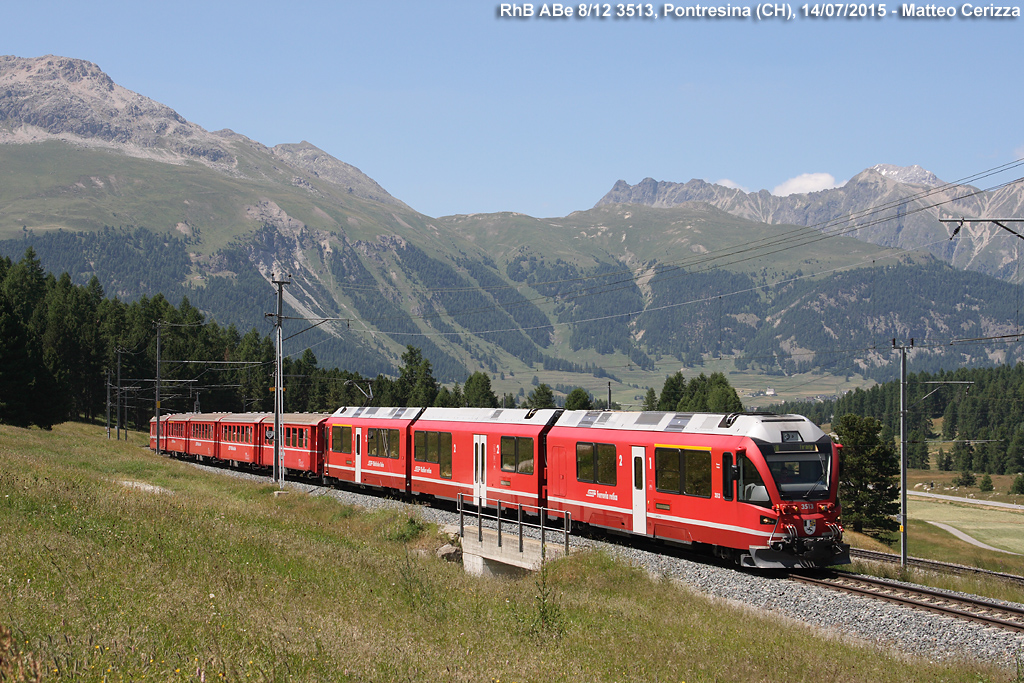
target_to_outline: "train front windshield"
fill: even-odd
[[[813,500],[822,500],[830,497],[831,472],[831,444],[820,445],[812,444],[777,444],[764,449],[765,458],[770,472],[782,499],[788,501]]]

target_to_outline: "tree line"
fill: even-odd
[[[94,420],[105,413],[108,394],[119,372],[121,396],[127,423],[145,429],[154,410],[158,342],[159,346],[162,412],[270,412],[273,408],[274,343],[254,328],[243,334],[232,325],[224,326],[209,321],[185,296],[176,307],[159,294],[126,303],[117,298],[106,298],[96,276],[85,285],[75,285],[66,272],[58,278],[45,272],[31,247],[19,262],[0,257],[0,423],[48,428],[57,423],[78,419]],[[522,407],[539,409],[559,407],[551,386],[539,382],[520,405],[513,394],[496,395],[486,372],[473,372],[462,384],[440,385],[430,362],[417,347],[407,346],[397,376],[365,377],[355,371],[319,367],[315,353],[307,347],[298,357],[283,359],[284,404],[286,412],[331,412],[342,406]],[[875,497],[892,492],[885,479],[893,458],[877,435],[883,428],[877,421],[865,424],[852,420],[849,427],[867,435],[853,437],[873,444],[858,461],[855,448],[846,450],[848,464],[844,466],[844,510],[854,524],[885,527],[893,498],[858,502],[858,491],[872,491]],[[740,412],[744,407],[722,372],[687,379],[679,372],[665,378],[661,393],[648,389],[642,409],[688,412]],[[563,407],[568,410],[606,409],[608,404],[578,386],[568,391]],[[965,401],[950,424],[977,425]],[[877,477],[872,486],[865,486],[856,473],[867,471]],[[1000,391],[998,382],[989,391]]]
[[[158,338],[160,346],[161,406],[162,412],[235,412],[272,410],[274,347],[271,336],[252,329],[246,332],[210,321],[184,295],[177,307],[159,294],[129,302],[106,297],[95,275],[84,285],[76,285],[66,272],[59,277],[46,273],[31,246],[19,262],[0,256],[0,418],[0,422],[21,426],[35,425],[46,428],[69,419],[95,420],[106,413],[108,388],[119,392],[125,415],[137,427],[145,427],[154,411]],[[500,397],[493,391],[488,373],[475,371],[462,383],[442,385],[434,375],[434,367],[419,348],[407,346],[396,377],[379,374],[368,378],[355,371],[320,367],[312,349],[284,359],[285,410],[291,412],[326,412],[344,405],[554,408],[560,403],[551,387],[541,382],[521,401],[510,392]],[[643,409],[734,412],[743,409],[738,397],[721,372],[688,380],[678,373],[667,378],[660,396],[651,388]],[[605,409],[608,403],[577,387],[570,390],[562,406],[568,409]]]
[[[939,450],[934,464],[941,470],[997,474],[1024,473],[1024,363],[986,368],[963,368],[953,371],[909,373],[907,387],[908,433],[908,458],[910,467],[926,469],[931,468],[928,441],[947,441]],[[856,389],[834,400],[811,403],[793,402],[771,407],[775,412],[794,412],[806,415],[818,424],[831,423],[838,416],[849,414],[873,417],[881,424],[883,439],[890,442],[899,438],[899,381],[891,381],[865,389]],[[941,417],[941,430],[937,427]]]

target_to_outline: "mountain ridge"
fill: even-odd
[[[902,167],[880,163],[855,175],[841,187],[777,197],[766,190],[747,192],[697,179],[682,183],[645,178],[634,186],[620,179],[594,206],[622,203],[668,208],[692,201],[703,201],[736,216],[764,223],[801,225],[832,233],[839,232],[876,245],[911,250],[924,250],[958,268],[975,270],[1007,280],[1020,281],[1016,263],[1017,246],[997,225],[982,223],[970,224],[959,240],[949,241],[953,228],[940,223],[938,219],[986,215],[1001,216],[1024,215],[1024,185],[1011,183],[986,191],[966,184],[944,183],[933,174],[918,166]]]
[[[227,175],[258,177],[241,166],[236,146],[240,145],[272,155],[291,168],[312,173],[323,180],[335,184],[360,197],[378,202],[405,206],[376,182],[351,165],[336,159],[308,142],[282,144],[269,148],[229,129],[211,132],[187,120],[171,108],[118,85],[93,62],[52,55],[35,58],[9,56],[0,56],[0,144],[21,144],[55,139],[88,147],[106,147],[134,157],[174,164],[197,162]],[[295,184],[302,184],[302,178],[296,177]]]
[[[241,329],[261,325],[275,275],[288,274],[287,305],[301,320],[287,334],[328,318],[302,339],[326,362],[373,373],[393,371],[408,343],[420,347],[445,381],[457,381],[476,369],[498,374],[571,373],[606,366],[647,373],[655,364],[699,366],[711,354],[725,354],[780,374],[820,367],[830,372],[880,373],[877,351],[833,361],[826,347],[837,339],[863,332],[865,318],[872,335],[921,330],[921,339],[958,328],[979,336],[1009,326],[1006,310],[986,317],[980,309],[960,310],[947,299],[927,291],[916,294],[917,305],[933,304],[923,319],[911,310],[841,315],[849,297],[875,301],[871,282],[885,276],[887,289],[894,288],[892,272],[868,268],[846,279],[828,274],[892,259],[901,233],[918,229],[909,222],[877,244],[785,223],[786,212],[832,209],[911,197],[929,187],[926,173],[878,167],[859,174],[855,193],[774,198],[691,180],[692,197],[676,191],[674,204],[659,207],[610,201],[560,218],[537,218],[514,212],[429,217],[416,212],[357,169],[305,141],[268,147],[228,129],[210,132],[187,122],[170,108],[121,88],[91,62],[52,57],[0,59],[0,165],[8,173],[0,190],[0,252],[16,258],[33,245],[46,266],[58,263],[80,282],[94,276],[123,299],[155,295],[154,282],[171,297],[185,296],[204,312]],[[940,268],[928,255],[898,251],[901,268]],[[675,186],[649,180],[645,202],[667,198]],[[791,284],[817,271],[821,292]],[[943,266],[948,282],[976,282]],[[821,335],[822,311],[830,311],[830,334]],[[985,355],[963,353],[964,362],[985,362]],[[979,286],[1008,297],[999,284],[984,283]],[[974,256],[980,263],[989,255],[981,248]],[[936,351],[934,363],[951,361]],[[736,215],[744,207],[755,220]],[[616,184],[623,194],[634,186]]]

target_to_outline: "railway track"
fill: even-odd
[[[1010,606],[974,597],[958,595],[922,587],[914,587],[881,579],[833,571],[816,575],[805,575],[791,574],[789,578],[796,581],[912,607],[964,620],[968,620],[1005,630],[1024,632],[1024,609]]]
[[[907,565],[916,568],[942,573],[966,576],[974,575],[997,579],[1024,586],[1024,576],[982,569],[974,567],[919,558],[907,557]],[[899,564],[901,559],[899,555],[851,548],[850,552],[851,558],[892,564]]]

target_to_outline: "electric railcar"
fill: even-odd
[[[281,447],[287,472],[322,478],[325,483],[346,483],[403,492],[412,495],[464,501],[492,508],[499,502],[571,512],[572,521],[686,545],[699,544],[741,565],[762,568],[795,568],[849,563],[849,546],[844,543],[838,500],[838,446],[807,418],[798,415],[582,411],[468,408],[398,408],[344,407],[331,414],[282,414]],[[189,457],[226,461],[234,466],[271,467],[273,455],[273,414],[190,414],[162,416],[160,443],[157,448],[155,419],[151,421],[151,448]]]

